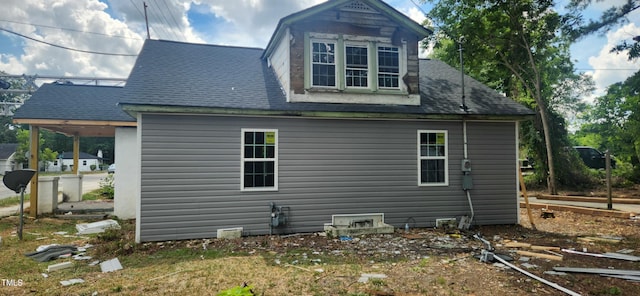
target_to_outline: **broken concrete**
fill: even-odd
[[[101,270],[103,273],[110,272],[123,269],[122,265],[121,264],[118,259],[119,258],[113,258],[115,259],[108,260],[101,263],[100,264]]]
[[[59,282],[64,286],[68,286],[76,284],[82,283],[86,282],[82,279],[81,279],[75,278],[77,279],[64,280]]]
[[[105,231],[108,229],[120,229],[120,226],[117,221],[110,219],[91,223],[82,223],[76,224],[76,228],[79,234],[87,234],[100,233]]]
[[[73,263],[68,261],[66,262],[50,265],[48,266],[47,271],[49,272],[67,268],[73,267]]]
[[[229,239],[238,238],[242,237],[243,229],[243,227],[235,227],[237,228],[233,228],[219,229],[217,231],[217,238],[222,239]],[[207,248],[203,246],[203,248],[205,248],[206,249]]]

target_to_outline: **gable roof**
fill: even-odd
[[[263,58],[269,55],[277,45],[279,40],[283,37],[286,30],[290,25],[296,22],[328,10],[349,5],[351,6],[368,8],[369,7],[402,25],[416,34],[422,39],[432,34],[433,32],[414,21],[391,6],[380,0],[330,0],[287,16],[279,20],[275,30],[262,56]]]
[[[120,104],[129,112],[165,112],[210,113],[313,116],[433,118],[456,117],[463,115],[501,118],[526,116],[534,114],[531,110],[496,92],[485,85],[465,75],[466,104],[471,109],[466,114],[460,110],[461,98],[460,72],[440,61],[434,60],[420,60],[420,106],[359,104],[305,103],[288,103],[274,72],[261,57],[261,49],[184,43],[147,39],[132,70]]]
[[[106,86],[54,84],[43,84],[21,107],[17,109],[13,117],[15,123],[37,125],[51,130],[68,134],[76,134],[90,136],[108,136],[113,134],[113,126],[135,126],[136,119],[132,117],[121,109],[117,104],[122,94],[123,87]]]
[[[13,154],[17,151],[18,144],[16,143],[3,143],[5,144],[0,144],[0,159],[4,160],[7,159]]]
[[[79,159],[101,159],[100,157],[83,152],[79,152]],[[59,158],[66,159],[73,159],[73,152],[67,151],[66,151],[59,154]]]

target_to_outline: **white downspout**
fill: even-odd
[[[464,70],[463,57],[462,50],[463,52],[462,42],[464,42],[464,36],[461,36],[458,42],[459,46],[460,67],[461,77],[462,103],[460,107],[465,114],[463,117],[463,154],[464,160],[468,160],[468,147],[467,126],[467,122],[465,116],[469,110],[466,105],[464,77]],[[466,194],[468,201],[471,214],[470,220],[468,221],[467,225],[471,225],[474,219],[475,213],[470,193],[470,188],[466,188],[463,184],[463,188]],[[471,174],[471,171],[465,171],[463,177],[467,174]]]

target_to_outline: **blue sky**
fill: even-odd
[[[0,12],[0,27],[36,39],[66,47],[88,51],[116,54],[137,54],[146,36],[142,0],[59,0],[52,2],[37,0],[3,0],[3,8]],[[280,18],[324,1],[324,0],[146,0],[151,38],[199,43],[205,43],[264,48]],[[136,57],[89,54],[58,48],[4,32],[0,32],[0,70],[10,74],[47,75],[126,78]],[[593,76],[599,91],[595,94],[602,94],[606,86],[624,79],[640,69],[640,62],[630,63],[624,55],[611,54],[607,51],[620,40],[640,34],[640,12],[635,12],[630,18],[632,22],[624,26],[620,26],[602,36],[590,36],[572,47],[572,56],[576,63],[576,67]],[[385,0],[390,5],[419,22],[424,19],[421,10],[416,7],[417,0]],[[606,3],[598,2],[587,12],[587,16],[596,16],[613,3],[623,0],[610,0]],[[420,6],[425,11],[429,11],[429,5]]]

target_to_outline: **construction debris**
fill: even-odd
[[[361,276],[357,282],[364,283],[368,282],[369,279],[382,279],[387,278],[387,276],[383,274],[361,274]]]
[[[100,264],[101,270],[103,273],[110,272],[123,269],[122,265],[121,264],[118,259],[119,258],[113,258],[115,259],[108,260],[101,263]]]
[[[516,253],[520,255],[531,257],[534,257],[544,259],[559,261],[563,261],[563,257],[554,255],[538,253],[533,252],[525,251],[518,250]]]
[[[79,234],[87,234],[100,233],[105,231],[108,229],[120,229],[120,226],[117,221],[110,219],[91,223],[84,223],[76,224],[76,228]]]
[[[614,253],[606,253],[602,254],[592,253],[583,252],[567,249],[562,249],[562,251],[567,253],[574,254],[589,256],[604,258],[616,259],[621,260],[633,261],[635,262],[640,261],[640,257],[626,254]]]
[[[47,271],[48,272],[49,272],[62,269],[69,268],[73,266],[73,263],[69,261],[65,262],[51,265],[48,266]]]
[[[620,237],[607,236],[604,236],[600,237],[580,237],[576,240],[587,243],[596,242],[617,243],[618,243],[624,238]]]
[[[553,267],[553,270],[562,272],[579,273],[586,273],[604,275],[619,275],[636,276],[640,276],[640,270],[622,270],[616,269],[594,268],[586,268],[564,267]]]
[[[55,259],[62,255],[69,254],[73,253],[77,251],[77,247],[72,245],[58,245],[54,244],[50,245],[41,246],[36,249],[36,252],[26,253],[25,256],[29,257],[37,261],[42,262],[51,261],[49,260]]]
[[[77,279],[64,280],[59,282],[64,286],[68,286],[76,284],[82,283],[86,282],[82,279],[81,279],[75,278]]]

